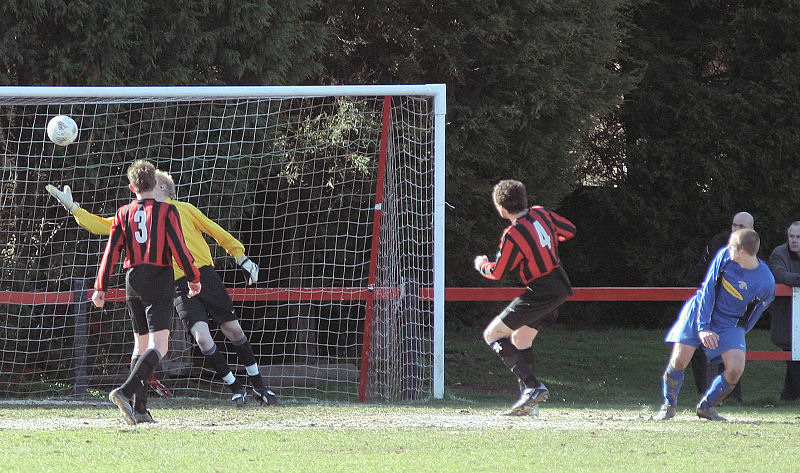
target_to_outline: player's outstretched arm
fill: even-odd
[[[236,259],[236,263],[240,266],[245,273],[247,278],[247,285],[251,285],[257,283],[258,279],[259,267],[246,256],[244,255]]]
[[[52,185],[48,184],[45,189],[62,204],[65,208],[65,209],[71,213],[74,213],[79,206],[73,199],[70,186],[65,185],[63,191]]]
[[[47,191],[59,201],[73,216],[76,222],[83,228],[93,234],[100,235],[109,235],[114,217],[101,217],[91,213],[81,207],[74,200],[69,186],[65,186],[63,191],[52,185],[46,185]]]

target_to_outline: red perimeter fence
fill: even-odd
[[[396,288],[238,288],[228,290],[234,300],[243,301],[263,300],[270,301],[315,300],[360,300],[395,299],[401,296],[401,290]],[[619,301],[684,301],[693,295],[697,289],[684,287],[574,287],[572,296],[567,300],[588,302]],[[469,302],[474,301],[509,301],[523,292],[523,288],[513,287],[490,288],[450,287],[445,289],[445,300]],[[0,292],[0,304],[68,304],[73,302],[74,292]],[[791,351],[747,351],[747,360],[791,360]],[[107,292],[106,301],[124,301],[124,290],[112,289]],[[779,284],[776,293],[778,297],[792,297],[792,287]],[[433,296],[433,288],[425,287],[419,290],[420,300],[431,300]]]
[[[675,287],[574,287],[572,296],[567,300],[592,302],[609,301],[685,301],[697,292],[697,288]],[[524,292],[522,288],[445,288],[445,301],[508,301]],[[746,360],[791,360],[791,351],[752,351],[748,350]],[[792,297],[792,288],[786,285],[778,284],[775,296],[782,297],[786,296]],[[423,289],[421,296],[431,298],[432,290]]]

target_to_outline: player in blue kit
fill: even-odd
[[[664,402],[656,420],[666,420],[675,416],[677,399],[684,377],[684,370],[689,363],[695,350],[701,345],[713,365],[724,361],[725,371],[715,378],[696,406],[696,414],[701,418],[718,421],[726,421],[716,412],[716,407],[733,389],[738,382],[744,370],[746,349],[745,334],[753,328],[764,311],[775,298],[775,280],[767,265],[757,257],[761,239],[753,229],[742,229],[731,234],[727,247],[720,250],[713,259],[702,285],[695,295],[684,304],[675,323],[667,334],[665,341],[674,344],[671,356],[663,376],[663,390]]]

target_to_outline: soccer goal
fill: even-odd
[[[445,90],[444,84],[388,86],[238,87],[0,87],[2,170],[0,176],[0,397],[84,395],[120,384],[128,374],[132,344],[132,328],[125,308],[122,269],[118,266],[109,304],[101,312],[88,301],[107,237],[91,235],[44,189],[47,184],[71,186],[75,202],[93,214],[108,216],[132,198],[124,171],[135,159],[147,159],[174,176],[178,200],[189,201],[244,244],[246,255],[261,268],[258,284],[249,287],[233,258],[208,237],[216,267],[229,291],[267,382],[284,398],[392,401],[443,398],[444,387],[444,156]],[[214,397],[228,394],[175,316],[169,352],[155,373],[173,395]],[[79,125],[78,140],[64,148],[47,140],[46,125],[52,116],[70,115]],[[230,344],[217,331],[215,339],[241,380],[247,381]]]

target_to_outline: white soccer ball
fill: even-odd
[[[64,115],[59,115],[50,119],[47,125],[47,134],[50,140],[57,145],[66,146],[74,142],[78,135],[78,127],[76,123],[71,117]]]

